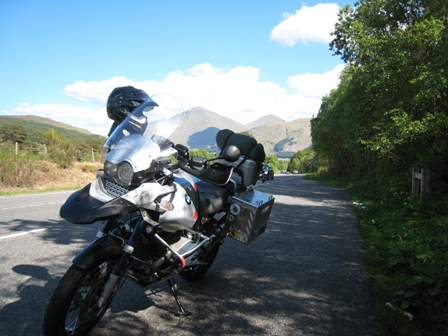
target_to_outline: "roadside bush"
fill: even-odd
[[[372,195],[366,192],[358,194],[356,204],[363,205],[355,207],[361,227],[369,270],[374,283],[377,307],[381,311],[392,312],[384,306],[386,302],[390,302],[400,311],[405,311],[413,316],[412,322],[404,323],[390,322],[391,315],[383,312],[378,314],[383,319],[382,324],[389,328],[385,334],[402,335],[409,335],[411,329],[415,334],[434,335],[446,334],[448,327],[448,216],[438,210],[446,208],[447,200],[440,200],[431,204],[424,205],[421,201],[407,199],[399,202],[395,201],[370,201],[365,195]]]
[[[448,330],[448,224],[448,218],[441,217],[434,220],[421,220],[416,223],[408,221],[410,227],[405,227],[400,231],[396,231],[391,237],[393,244],[389,252],[388,266],[393,270],[397,268],[399,272],[405,272],[408,276],[402,288],[395,293],[397,303],[402,310],[407,310],[416,316],[417,323],[421,323],[423,328],[435,335],[440,335]]]
[[[34,159],[32,154],[25,152],[19,152],[17,156],[15,154],[15,149],[13,143],[4,143],[0,148],[0,185],[4,186],[22,187],[31,185],[35,182],[35,177],[33,173],[36,168],[38,161]]]

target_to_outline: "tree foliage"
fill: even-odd
[[[289,165],[288,166],[288,170],[292,172],[292,171],[297,170],[302,173],[306,173],[314,171],[313,170],[315,165],[314,162],[315,162],[314,157],[314,151],[311,147],[301,151],[299,151],[293,155],[290,159]]]
[[[28,136],[27,132],[24,126],[23,125],[15,124],[6,124],[8,125],[3,125],[0,129],[1,140],[4,142],[8,141],[11,142],[23,143],[27,140]]]
[[[208,152],[204,149],[194,149],[190,151],[189,150],[190,157],[195,156],[201,157],[209,159],[216,157],[214,153],[210,153]]]
[[[331,172],[337,175],[343,175],[372,173],[377,180],[398,174],[407,174],[412,166],[425,166],[430,168],[437,185],[446,189],[448,185],[448,119],[447,115],[448,107],[448,32],[447,27],[448,13],[446,1],[430,0],[361,0],[353,9],[347,6],[340,11],[330,48],[348,64],[342,74],[339,86],[323,99],[319,113],[312,121],[313,147],[318,157],[327,161]]]

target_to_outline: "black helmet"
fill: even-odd
[[[149,98],[149,96],[143,90],[137,89],[131,86],[126,86],[124,87],[119,87],[114,89],[109,96],[107,102],[107,114],[110,119],[114,120],[114,124],[118,125],[138,106],[143,102]]]

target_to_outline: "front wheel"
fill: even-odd
[[[91,331],[100,320],[110,305],[116,292],[116,288],[102,307],[98,307],[97,303],[103,288],[117,261],[114,259],[110,259],[88,269],[82,269],[72,265],[60,281],[49,302],[45,314],[43,328],[43,334],[48,336],[71,335],[85,335]]]

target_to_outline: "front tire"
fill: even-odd
[[[114,259],[109,259],[88,269],[82,269],[72,265],[67,271],[60,281],[49,302],[45,314],[43,328],[43,334],[48,336],[71,335],[85,335],[91,331],[100,320],[110,305],[116,292],[116,288],[102,307],[97,307],[98,299],[105,284],[117,261]]]

